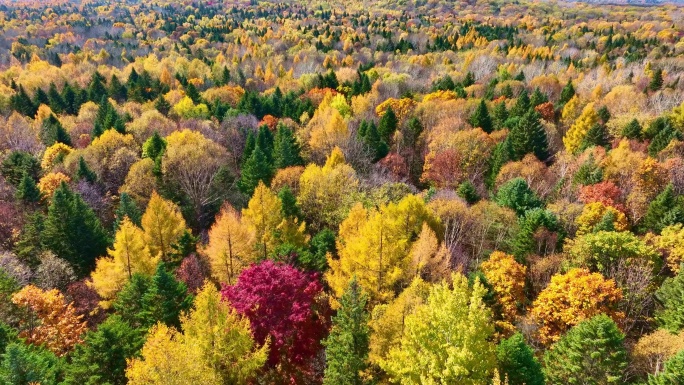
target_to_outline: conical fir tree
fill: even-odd
[[[659,233],[665,227],[678,223],[684,222],[684,205],[681,198],[676,196],[674,190],[673,185],[669,184],[650,204],[646,214],[642,220],[642,231],[650,230]]]
[[[596,123],[588,130],[581,143],[579,149],[581,151],[596,146],[601,146],[603,147],[609,145],[608,136],[608,132],[604,124]]]
[[[369,350],[369,342],[368,313],[366,309],[368,298],[357,281],[354,277],[339,301],[341,306],[333,320],[333,325],[328,337],[324,342],[326,349],[326,366],[323,383],[325,385],[358,385],[365,384],[361,373],[366,369]]]
[[[26,203],[36,203],[40,201],[41,197],[41,193],[37,186],[35,181],[28,173],[24,173],[22,178],[17,188],[16,197]]]
[[[636,139],[638,140],[642,138],[642,128],[637,119],[634,119],[628,123],[623,129],[621,133],[622,136],[628,139]]]
[[[120,194],[119,200],[119,204],[117,209],[115,213],[115,219],[114,230],[116,231],[127,216],[131,222],[137,226],[141,227],[141,220],[142,214],[140,210],[137,206],[135,202],[130,196],[130,195],[124,192]]]
[[[564,88],[562,89],[559,101],[559,106],[563,106],[572,99],[575,95],[575,90],[570,79],[568,82]]]
[[[262,181],[268,185],[273,177],[273,169],[268,159],[262,150],[260,146],[256,146],[254,150],[243,166],[239,186],[242,192],[250,196],[251,196],[259,181]]]
[[[96,258],[105,254],[109,242],[106,233],[92,209],[87,205],[79,195],[70,191],[67,184],[63,182],[55,192],[49,207],[44,230],[42,234],[44,245],[59,257],[64,259],[70,263],[79,276],[84,276],[94,268]]]
[[[152,319],[163,322],[170,326],[180,327],[180,316],[182,312],[187,312],[190,308],[192,304],[192,296],[187,293],[187,287],[183,282],[179,281],[170,273],[166,269],[164,263],[159,263],[155,274],[152,278],[152,284],[149,290],[142,298],[143,306],[143,318],[148,319]]]
[[[294,166],[303,166],[304,162],[300,153],[301,149],[291,129],[279,124],[275,139],[274,152],[273,158],[275,167],[278,169]]]
[[[530,100],[527,90],[522,90],[518,96],[514,105],[510,112],[510,116],[517,116],[521,117],[526,114],[531,107]]]
[[[533,110],[529,110],[519,121],[515,128],[512,129],[508,138],[510,142],[512,150],[513,160],[520,160],[528,153],[533,153],[540,160],[545,162],[548,158],[548,143],[545,131],[541,124],[539,114]]]
[[[381,136],[386,143],[389,143],[392,137],[398,126],[398,120],[391,106],[380,119],[378,127],[378,131]]]
[[[78,180],[84,180],[88,182],[93,183],[97,180],[97,176],[94,171],[90,169],[82,156],[79,159],[78,169],[76,175]]]
[[[469,120],[471,126],[475,128],[477,127],[481,128],[485,132],[490,134],[493,130],[493,123],[488,111],[484,98],[480,103],[475,111],[471,116]]]

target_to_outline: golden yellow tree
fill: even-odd
[[[29,284],[13,295],[11,299],[12,303],[28,311],[25,317],[20,321],[21,337],[26,338],[27,342],[37,345],[41,345],[59,356],[65,355],[77,344],[81,342],[81,337],[87,329],[86,322],[82,320],[82,316],[78,315],[71,303],[67,303],[63,295],[56,289],[46,291]]]
[[[282,211],[282,204],[278,196],[260,181],[253,195],[248,204],[247,208],[243,209],[242,221],[255,236],[254,250],[258,257],[263,259],[267,258],[269,254],[278,244],[278,240],[275,232],[284,219]]]
[[[505,331],[514,330],[513,326],[519,315],[519,307],[525,303],[525,279],[527,271],[526,267],[518,263],[513,256],[499,251],[494,251],[491,255],[488,260],[483,262],[481,266],[482,271],[487,281],[492,287],[495,296],[500,308],[501,315],[503,322],[498,325]]]
[[[243,223],[238,212],[231,205],[225,204],[218,215],[214,224],[209,231],[209,243],[204,251],[209,258],[213,277],[220,282],[224,282],[230,285],[234,284],[240,272],[250,264],[257,261],[254,251],[254,234],[247,225]]]
[[[96,263],[96,268],[91,275],[92,281],[88,284],[104,299],[99,303],[107,309],[109,303],[130,279],[134,273],[153,274],[160,259],[158,255],[153,257],[145,240],[144,232],[132,223],[129,218],[125,217],[116,234],[113,248],[108,250],[109,257],[99,258]]]
[[[567,151],[570,153],[574,153],[578,151],[584,138],[589,130],[598,122],[598,116],[594,108],[594,103],[589,103],[584,108],[580,116],[575,121],[563,138],[563,142]]]
[[[602,313],[607,314],[619,324],[624,315],[615,309],[617,304],[622,298],[622,291],[613,280],[606,279],[599,273],[591,273],[588,269],[573,268],[565,274],[554,275],[549,284],[540,294],[533,304],[530,313],[539,324],[538,337],[543,344],[549,344],[556,341],[569,329],[580,322]]]
[[[431,216],[422,199],[414,195],[409,195],[397,203],[390,203],[368,213],[367,219],[359,224],[359,232],[348,232],[348,237],[340,237],[339,248],[339,259],[328,258],[330,269],[325,276],[337,298],[342,295],[348,282],[354,276],[369,294],[370,303],[375,304],[388,301],[395,297],[395,287],[409,282],[412,277],[410,252],[413,241],[420,232],[424,221],[431,221]],[[342,222],[341,228],[354,228]],[[354,217],[353,221],[358,221],[359,217]]]
[[[162,261],[169,262],[171,257],[171,245],[174,244],[186,229],[186,223],[180,212],[180,209],[174,203],[164,199],[155,192],[153,192],[145,212],[142,217],[142,225],[145,235],[145,240],[149,248],[152,255],[156,257],[161,257]]]
[[[424,222],[419,237],[414,243],[411,249],[411,266],[415,272],[413,274],[422,278],[430,282],[437,282],[449,278],[450,266],[450,253],[444,244],[440,244],[435,233],[426,222]]]

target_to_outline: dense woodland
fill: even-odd
[[[618,384],[684,385],[684,192],[684,9],[673,5],[645,7],[560,2],[408,0],[321,1],[151,0],[16,1],[0,3],[0,385],[172,384],[462,384],[469,385]]]

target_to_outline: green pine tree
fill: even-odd
[[[508,112],[506,108],[505,102],[501,101],[495,105],[493,113],[494,118],[493,118],[495,129],[500,129],[504,128],[504,124],[508,118]]]
[[[574,384],[578,383],[591,384],[621,384],[625,369],[627,365],[627,354],[624,345],[624,336],[612,319],[606,315],[602,314],[584,321],[575,326],[545,353],[544,357],[546,381],[551,384]]]
[[[42,125],[41,134],[41,138],[43,142],[46,146],[50,146],[57,142],[63,143],[70,146],[72,145],[71,139],[69,135],[60,122],[55,116],[51,114],[48,118],[43,121]]]
[[[128,283],[126,283],[116,297],[112,305],[116,314],[132,327],[146,332],[147,328],[155,324],[157,320],[151,317],[149,312],[144,312],[145,308],[145,303],[143,299],[152,286],[152,277],[142,274],[134,273]]]
[[[366,308],[368,297],[354,277],[340,299],[340,307],[337,313],[333,318],[333,325],[329,335],[323,344],[326,348],[326,367],[323,381],[323,385],[360,385],[365,383],[361,374],[366,369],[369,350],[369,340],[370,336],[368,324],[369,316]]]
[[[57,114],[60,114],[65,111],[66,107],[62,95],[58,91],[55,84],[51,82],[49,87],[48,94],[48,98],[50,107],[53,112]]]
[[[155,322],[162,322],[170,326],[180,327],[180,313],[189,311],[193,300],[193,296],[188,294],[186,285],[182,282],[177,280],[171,273],[167,271],[164,263],[160,263],[155,274],[152,278],[150,289],[143,296],[142,301],[143,307],[141,316],[145,319],[154,320]]]
[[[278,191],[278,196],[281,201],[282,205],[282,211],[283,215],[287,218],[296,218],[301,219],[302,215],[301,211],[297,203],[296,196],[292,192],[290,188],[286,185]]]
[[[658,234],[666,227],[678,223],[684,223],[684,203],[682,197],[676,196],[673,185],[670,182],[666,187],[656,198],[651,201],[647,211],[641,222],[641,230],[645,232],[649,230]]]
[[[386,143],[390,143],[391,140],[398,127],[398,120],[394,112],[390,106],[385,113],[381,118],[378,125],[378,131],[381,137]]]
[[[548,98],[537,86],[534,91],[530,98],[530,106],[532,107],[536,107],[544,103],[548,102]]]
[[[523,89],[518,96],[514,105],[510,111],[510,116],[516,116],[521,117],[526,114],[530,110],[531,106],[529,95],[527,90]]]
[[[147,139],[143,145],[142,150],[142,156],[145,158],[150,158],[154,160],[160,158],[163,154],[166,148],[167,143],[165,139],[160,136],[156,130],[153,135]]]
[[[561,107],[563,106],[575,96],[575,90],[570,79],[567,83],[564,87],[561,92],[559,100],[559,104]]]
[[[250,157],[243,166],[239,184],[241,191],[249,196],[251,196],[259,181],[263,181],[268,186],[273,176],[273,168],[260,146],[256,146]]]
[[[171,107],[170,103],[166,100],[162,94],[160,94],[155,101],[155,109],[165,116],[168,115],[169,111],[170,111]]]
[[[510,208],[513,210],[520,216],[524,214],[527,210],[543,207],[543,203],[529,187],[526,181],[522,178],[518,177],[508,181],[501,186],[495,195],[494,201],[501,206]]]
[[[16,150],[9,153],[3,161],[0,167],[0,173],[5,179],[8,182],[15,187],[19,185],[25,174],[27,174],[34,179],[38,179],[42,169],[39,161],[30,153],[23,151]]]
[[[512,150],[512,160],[521,160],[527,153],[533,153],[540,161],[545,161],[549,158],[548,149],[548,143],[546,133],[541,123],[539,114],[533,110],[529,110],[526,114],[521,117],[517,124],[510,132],[508,137]]]
[[[30,267],[36,269],[40,263],[40,256],[44,250],[43,243],[42,233],[44,229],[45,216],[39,212],[27,214],[25,223],[20,234],[19,238],[15,244],[13,250],[19,259]]]
[[[279,125],[278,128],[275,139],[274,150],[274,164],[277,169],[280,169],[292,166],[304,166],[304,161],[301,156],[301,149],[291,129],[283,125]]]
[[[42,196],[40,191],[35,181],[28,173],[24,173],[24,175],[21,180],[17,188],[16,197],[26,203],[30,204],[37,203],[41,200]]]
[[[628,139],[633,139],[640,140],[642,137],[642,128],[637,119],[634,119],[628,123],[623,129],[621,133],[622,136]]]
[[[77,180],[84,180],[88,182],[93,183],[98,179],[96,173],[89,168],[84,158],[81,156],[79,160],[78,168],[76,174]]]
[[[480,103],[475,111],[470,117],[469,122],[473,128],[477,128],[477,127],[481,128],[485,132],[490,134],[493,130],[493,123],[488,111],[484,98]]]
[[[656,69],[652,71],[652,73],[649,85],[649,90],[653,91],[657,91],[661,89],[663,86],[663,72],[661,68],[656,68]]]
[[[79,195],[71,192],[64,181],[53,195],[42,235],[45,247],[70,263],[79,276],[85,276],[95,267],[95,259],[105,254],[109,241],[106,233],[92,209],[87,205]]]
[[[456,192],[458,196],[465,200],[469,204],[473,204],[479,201],[480,197],[477,192],[476,188],[470,180],[466,180],[459,185]]]
[[[649,374],[648,381],[648,385],[680,385],[684,384],[684,350],[682,350],[666,361],[665,361],[663,370],[655,375]]]
[[[544,377],[541,366],[536,358],[532,349],[525,343],[522,333],[517,333],[509,338],[501,341],[498,345],[496,350],[497,360],[499,364],[499,372],[502,382],[507,377],[509,385],[545,385]]]
[[[607,128],[602,124],[596,123],[588,130],[580,145],[580,153],[586,149],[596,146],[601,147],[605,147],[609,145],[609,141]]]
[[[117,315],[112,315],[99,325],[96,330],[87,332],[83,338],[83,343],[76,345],[74,351],[70,354],[71,362],[66,368],[64,385],[92,385],[99,384],[124,385],[128,382],[124,373],[127,366],[127,359],[133,358],[142,347],[144,340],[144,334],[139,330],[133,328]]]
[[[136,225],[140,227],[142,214],[140,210],[135,202],[128,193],[123,192],[119,197],[119,204],[115,213],[114,231],[116,232],[126,216]]]

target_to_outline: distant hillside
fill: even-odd
[[[669,4],[684,5],[684,0],[569,0],[572,2],[581,2],[593,4],[605,4],[628,5],[640,5],[644,6],[657,5]]]

